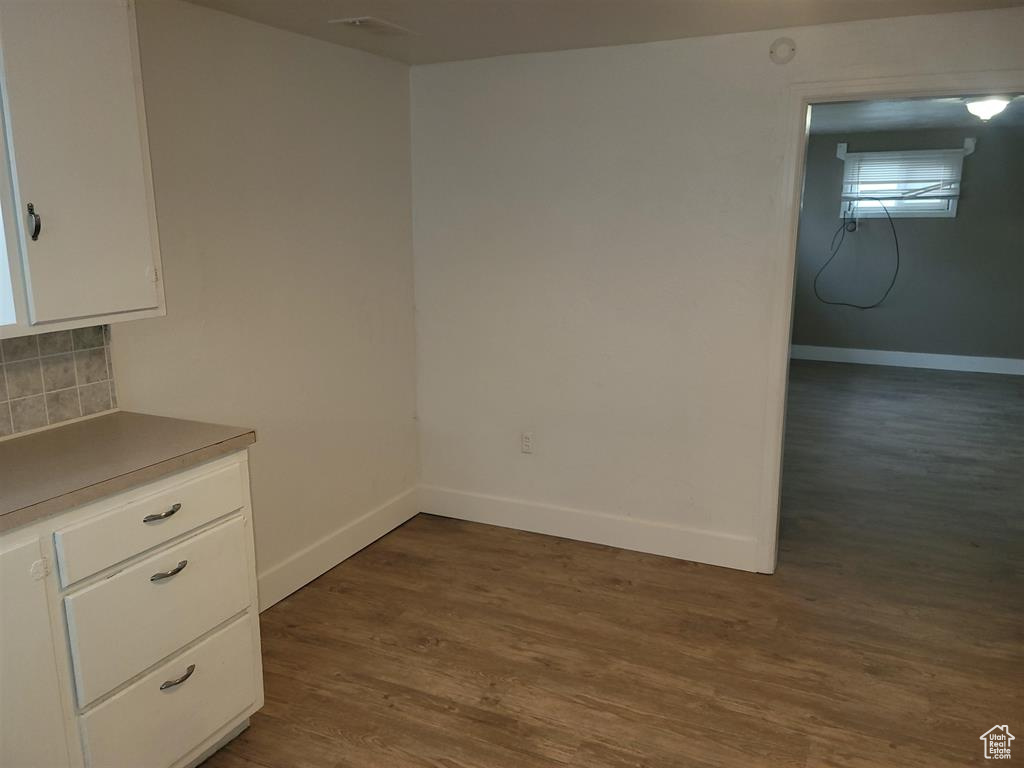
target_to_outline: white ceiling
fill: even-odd
[[[361,49],[409,63],[429,63],[520,53],[592,47],[857,20],[1024,5],[1024,0],[189,0],[194,3],[334,43]],[[331,19],[373,16],[412,31],[403,36],[384,35],[327,23]]]
[[[967,111],[961,98],[898,100],[847,102],[812,106],[810,133],[831,133],[944,128],[976,127],[984,123]],[[1014,98],[1004,111],[990,120],[988,125],[1024,127],[1024,97]]]

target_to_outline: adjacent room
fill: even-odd
[[[1014,524],[1024,493],[1019,437],[1024,431],[1024,300],[1024,192],[1017,182],[1024,170],[1024,100],[1011,96],[994,100],[967,95],[942,98],[829,103],[812,107],[798,241],[788,426],[784,517],[789,511],[819,512],[818,524],[841,527],[843,539],[865,535],[909,542],[935,534],[952,546],[946,553],[965,563],[963,547],[978,548],[986,530],[996,543]],[[1014,557],[997,542],[990,554],[974,553],[979,564],[992,565],[1004,555]]]
[[[957,702],[953,707],[985,712],[996,700],[1020,646],[1020,550],[1017,535],[1024,506],[1024,257],[1024,101],[1011,95],[997,99],[967,95],[936,98],[843,102],[812,105],[800,215],[784,461],[779,575],[793,569],[818,568],[818,585],[846,626],[872,641],[855,652],[929,681],[919,692]],[[951,667],[973,676],[974,684],[966,687]],[[908,704],[896,702],[892,717]]]
[[[1019,690],[1024,594],[1024,0],[608,0],[0,0],[0,767],[5,768],[637,768],[959,767],[1011,759],[1024,721]]]

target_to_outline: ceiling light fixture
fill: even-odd
[[[988,98],[984,99],[971,100],[965,102],[966,109],[972,114],[978,117],[983,121],[987,121],[1004,110],[1009,103],[1009,100],[1004,98]]]

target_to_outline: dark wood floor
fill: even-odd
[[[624,768],[681,766],[948,767],[986,764],[978,736],[993,725],[1007,723],[1024,745],[1024,578],[1024,379],[798,362],[792,368],[784,486],[784,523],[779,570],[763,576],[435,517],[419,516],[262,615],[267,704],[244,734],[209,761],[206,768],[386,768],[391,766]]]

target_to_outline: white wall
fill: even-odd
[[[413,183],[422,476],[421,506],[430,511],[750,569],[772,570],[773,486],[780,435],[781,363],[787,343],[792,275],[777,248],[790,222],[783,161],[793,126],[788,86],[798,82],[1024,67],[1024,9],[791,29],[799,54],[789,66],[772,65],[766,51],[779,31],[424,66],[413,69]],[[519,432],[534,431],[535,454],[519,453]]]
[[[255,531],[262,604],[277,600],[414,513],[417,465],[407,66],[179,2],[140,2],[140,42],[168,307],[167,318],[116,325],[112,333],[122,408],[256,427],[259,439],[251,452]]]

